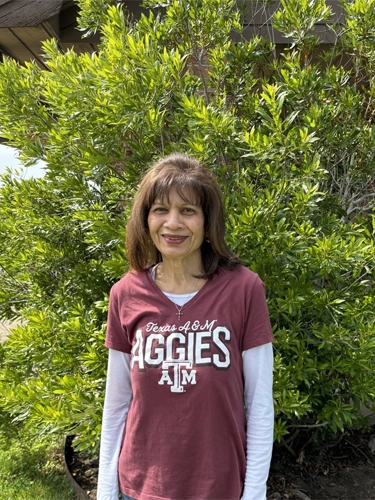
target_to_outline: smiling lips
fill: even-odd
[[[166,234],[162,234],[163,239],[169,244],[178,244],[184,242],[188,237],[189,236],[185,236]]]

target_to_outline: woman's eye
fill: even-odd
[[[155,209],[154,207],[154,212],[159,213],[163,213],[167,211],[167,209],[163,207],[156,207]]]
[[[184,213],[191,214],[195,212],[194,209],[190,208],[185,208],[181,211]]]

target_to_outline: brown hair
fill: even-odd
[[[162,261],[162,257],[150,238],[147,220],[150,209],[156,198],[167,198],[172,188],[187,202],[199,204],[203,210],[205,225],[205,239],[202,244],[201,250],[204,273],[201,277],[209,278],[221,267],[233,269],[239,266],[240,261],[229,249],[225,241],[225,221],[224,208],[220,189],[215,178],[208,169],[195,159],[184,154],[174,153],[157,161],[148,171],[141,182],[135,197],[127,228],[126,243],[128,260],[132,270],[141,271]]]

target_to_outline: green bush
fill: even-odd
[[[228,217],[227,238],[231,247],[266,283],[270,313],[275,335],[275,376],[276,440],[299,428],[342,431],[345,426],[364,425],[360,404],[374,409],[375,318],[374,256],[375,37],[375,0],[343,1],[345,16],[338,25],[324,1],[282,0],[272,28],[290,39],[277,58],[274,44],[256,36],[246,41],[240,33],[251,12],[237,9],[233,0],[147,1],[148,14],[135,21],[120,7],[105,0],[80,0],[81,26],[101,33],[100,50],[95,54],[60,53],[54,40],[44,43],[47,72],[30,63],[23,67],[7,59],[0,66],[0,134],[21,151],[21,158],[26,166],[40,159],[48,165],[43,179],[18,181],[10,173],[4,176],[0,196],[0,229],[1,317],[22,319],[25,326],[17,328],[1,348],[0,423],[6,432],[10,425],[41,432],[75,432],[81,449],[98,450],[106,364],[104,341],[108,291],[127,269],[123,241],[131,200],[138,181],[152,161],[175,150],[199,157],[216,174],[223,189]],[[325,24],[336,42],[325,46],[313,31],[316,23]]]

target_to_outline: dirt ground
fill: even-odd
[[[334,499],[347,500],[371,500],[375,499],[375,470],[373,465],[363,465],[356,468],[348,467],[338,472],[328,476],[317,476],[313,482],[307,482],[300,479],[297,484],[299,490],[306,493],[312,500]]]
[[[375,500],[375,456],[373,448],[375,429],[374,425],[368,432],[358,432],[348,431],[338,437],[336,441],[319,448],[313,445],[303,447],[302,441],[302,451],[294,457],[284,448],[275,446],[268,485],[269,486],[268,495],[269,500],[293,499],[306,500]]]
[[[275,445],[268,484],[267,499],[273,500],[375,500],[375,454],[371,450],[368,443],[375,442],[375,425],[368,432],[358,432],[348,431],[338,437],[336,441],[319,448],[312,444],[304,445],[308,440],[308,436],[303,436],[298,444],[300,452],[294,456],[282,446]],[[92,500],[96,500],[96,492],[98,461],[96,457],[90,458],[69,450],[67,459],[70,471],[77,482]]]

